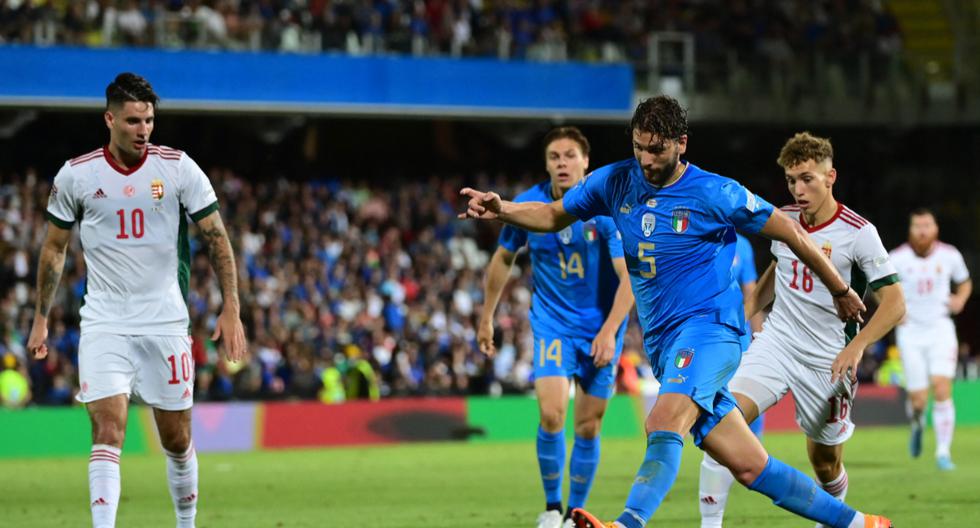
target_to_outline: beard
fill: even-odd
[[[672,161],[665,163],[663,167],[647,172],[649,171],[644,170],[645,179],[650,183],[658,186],[663,185],[671,178],[676,170],[679,163],[679,153],[677,153]]]

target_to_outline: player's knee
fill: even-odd
[[[944,382],[939,382],[934,385],[934,397],[935,401],[939,402],[948,401],[951,397],[951,387],[949,381],[942,381]]]
[[[184,453],[189,449],[191,441],[190,432],[181,430],[171,432],[165,435],[161,435],[161,443],[164,449],[173,453]]]
[[[836,479],[842,470],[842,462],[839,460],[817,460],[812,462],[813,469],[816,475],[821,482],[830,482]]]
[[[590,439],[595,438],[599,433],[601,426],[601,417],[590,417],[592,418],[581,420],[576,420],[575,429],[575,434],[581,438]]]
[[[541,425],[544,430],[552,433],[560,431],[564,426],[565,418],[565,414],[564,410],[556,408],[543,408],[541,411]]]

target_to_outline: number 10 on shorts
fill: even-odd
[[[185,352],[180,354],[180,375],[184,382],[190,382],[193,375],[193,362],[188,353]],[[173,385],[181,383],[179,378],[178,380],[178,361],[176,355],[170,355],[167,359],[171,368],[171,378],[168,382],[168,384]]]

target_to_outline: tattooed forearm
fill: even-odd
[[[37,281],[37,297],[36,312],[42,316],[47,317],[54,300],[55,293],[61,278],[66,254],[46,247],[42,249],[39,263]]]
[[[218,278],[224,301],[226,305],[238,306],[237,271],[234,254],[223,223],[215,213],[215,219],[206,226],[202,225],[200,232],[208,251],[211,264]]]

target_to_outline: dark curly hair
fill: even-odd
[[[688,134],[687,110],[682,107],[677,100],[665,95],[660,95],[643,100],[637,107],[631,120],[629,134],[635,130],[650,133],[665,140],[677,140],[682,136]]]
[[[125,72],[120,74],[106,87],[106,106],[122,105],[126,102],[143,102],[150,103],[156,108],[159,102],[159,98],[148,81],[143,77],[133,73]]]

